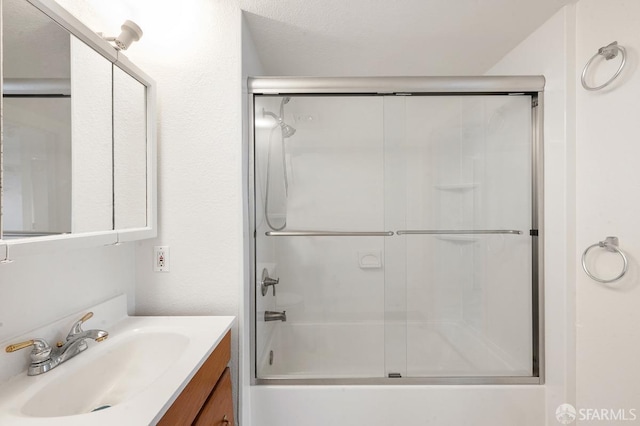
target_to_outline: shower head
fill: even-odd
[[[278,121],[279,125],[281,126],[283,138],[288,138],[294,135],[296,131],[296,129],[289,125],[284,122],[284,105],[290,103],[291,97],[286,96],[281,99]]]
[[[288,138],[294,135],[296,131],[297,130],[293,127],[285,123],[285,122],[281,120],[280,119],[279,124],[282,130],[282,133],[284,138]]]
[[[285,123],[282,117],[275,114],[275,113],[269,111],[265,111],[263,108],[263,115],[268,115],[273,117],[281,128],[282,134],[284,138],[288,138],[294,135],[296,131],[297,130],[293,127]]]

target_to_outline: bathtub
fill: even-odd
[[[385,325],[381,323],[277,323],[258,362],[259,375],[263,380],[251,386],[251,426],[378,425],[382,426],[399,425],[442,426],[446,425],[539,426],[545,423],[545,386],[535,385],[429,385],[398,383],[386,378],[384,341]],[[419,333],[423,338],[407,346],[406,369],[401,372],[403,377],[443,377],[454,374],[472,376],[480,367],[496,376],[512,374],[528,374],[526,369],[516,370],[508,356],[461,324],[450,322],[409,323],[406,327],[409,343],[413,334]],[[335,384],[337,378],[354,382],[376,380],[376,384]]]
[[[531,370],[515,361],[497,346],[463,323],[430,321],[388,325],[388,327],[406,327],[405,332],[390,337],[385,349],[385,323],[374,323],[290,323],[286,322],[274,324],[269,340],[259,359],[258,378],[265,379],[384,378],[391,372],[399,373],[404,377],[447,377],[492,376],[531,376]],[[399,347],[402,351],[406,365],[395,369],[385,365],[385,356]]]

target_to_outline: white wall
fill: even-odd
[[[241,87],[241,13],[234,1],[184,0],[177,9],[175,3],[147,0],[132,2],[124,0],[112,1],[107,4],[98,0],[60,0],[59,3],[96,31],[117,35],[123,22],[128,19],[138,23],[144,32],[142,39],[131,46],[124,54],[156,81],[158,89],[158,239],[136,243],[136,315],[237,315],[243,272],[242,255],[242,154]],[[170,245],[170,273],[154,273],[152,269],[152,250],[155,245]],[[238,351],[233,349],[232,364],[237,365]],[[238,335],[236,327],[233,331],[235,348]],[[238,369],[233,367],[233,375],[237,376]]]
[[[640,109],[640,75],[638,68],[638,54],[640,50],[640,2],[625,0],[581,0],[577,6],[577,68],[572,80],[577,86],[577,170],[576,213],[577,242],[573,257],[578,260],[584,249],[610,235],[619,236],[621,248],[626,252],[630,262],[628,275],[612,285],[602,285],[588,278],[580,267],[576,265],[577,325],[577,345],[576,356],[578,408],[640,409],[640,365],[637,360],[640,349],[640,309],[639,263],[640,253],[640,229],[638,225],[640,174],[638,170],[640,121],[638,117]],[[628,50],[628,63],[620,78],[608,88],[597,92],[588,92],[580,86],[579,75],[584,65],[598,49],[616,40]],[[620,263],[616,256],[603,254],[601,250],[594,250],[589,257],[591,266],[599,275],[611,277],[619,273]],[[591,68],[599,82],[605,82],[620,62],[616,59],[609,64],[601,63]],[[611,424],[594,421],[586,424]]]
[[[103,301],[120,294],[124,293],[129,295],[129,309],[133,312],[133,299],[135,260],[134,244],[129,243],[120,245],[19,257],[12,257],[14,263],[0,264],[0,341],[6,340]],[[4,259],[4,246],[1,250]]]
[[[248,322],[251,307],[250,298],[250,293],[255,281],[251,283],[251,277],[249,273],[245,272],[242,285],[239,315],[239,328],[242,332],[240,347],[240,368],[239,379],[240,387],[239,410],[239,421],[241,425],[251,425],[251,394],[250,390],[251,374],[251,336],[249,332],[250,326]],[[246,83],[248,76],[257,76],[265,74],[258,55],[253,38],[243,13],[241,25],[242,29],[242,102],[243,158],[248,159],[249,136],[249,129],[244,123],[248,123],[249,111],[248,92]],[[242,193],[244,205],[245,219],[248,219],[249,199],[248,189],[249,161],[244,161],[242,165],[243,187]],[[244,247],[244,258],[243,271],[249,271],[250,267],[250,240],[252,236],[247,232],[250,228],[248,223],[244,223],[243,243]]]
[[[544,228],[545,296],[546,392],[548,424],[555,424],[555,408],[565,402],[574,403],[572,391],[575,374],[573,370],[574,349],[573,345],[574,333],[573,281],[574,259],[567,260],[567,253],[572,251],[572,239],[575,232],[572,212],[574,160],[573,116],[574,112],[572,79],[574,67],[573,60],[575,49],[573,39],[575,20],[574,6],[566,6],[532,34],[490,70],[488,74],[499,75],[536,74],[545,76],[546,80],[544,99],[544,167],[545,171],[544,198],[545,207]]]

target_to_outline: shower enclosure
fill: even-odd
[[[249,150],[249,193],[251,246],[252,376],[256,384],[370,384],[419,383],[480,384],[541,383],[543,378],[542,267],[542,105],[543,77],[336,78],[249,78],[252,135]]]

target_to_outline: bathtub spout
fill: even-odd
[[[265,311],[264,320],[267,321],[279,321],[286,322],[286,311],[281,312],[273,311]]]

